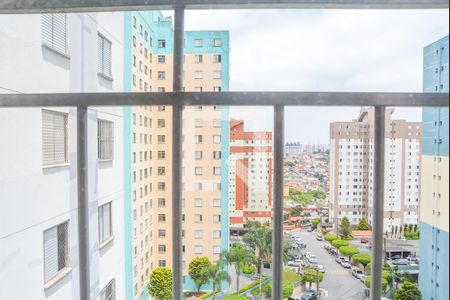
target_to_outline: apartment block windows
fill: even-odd
[[[112,54],[112,45],[111,41],[110,41],[103,36],[99,34],[98,37],[98,74],[104,76],[108,78],[112,78],[112,62],[111,64],[112,58],[111,59]]]
[[[202,144],[203,140],[203,136],[201,135],[195,135],[195,143],[198,144]]]
[[[221,238],[221,231],[219,230],[214,230],[213,233],[213,237],[214,239],[218,239]]]
[[[203,238],[203,231],[201,230],[195,230],[194,236],[196,239],[200,239]]]
[[[195,71],[194,76],[195,79],[203,79],[203,72],[201,71]]]
[[[103,160],[112,160],[114,156],[114,123],[106,120],[98,119],[98,159]]]
[[[164,71],[158,71],[158,80],[165,80],[166,78],[166,72]]]
[[[158,118],[157,123],[158,128],[165,128],[165,119],[159,119]]]
[[[158,151],[158,159],[161,159],[159,160],[164,159],[166,158],[165,151]]]
[[[164,214],[159,214],[158,217],[158,222],[166,222],[166,215]]]
[[[200,176],[203,175],[203,168],[201,167],[195,167],[195,174],[196,176]]]
[[[69,256],[68,233],[68,222],[64,222],[45,231],[43,235],[44,241],[44,277],[45,283],[48,283],[60,273],[65,269],[69,268]]]
[[[213,78],[216,79],[221,79],[221,71],[214,71],[213,74]]]
[[[164,55],[158,55],[158,63],[161,64],[165,64],[166,62],[166,56]]]
[[[109,202],[99,207],[98,211],[99,233],[99,240],[100,244],[104,243],[105,242],[111,238],[113,234],[112,229],[112,202]]]
[[[214,47],[222,47],[222,40],[217,38],[213,40],[213,43]]]
[[[194,206],[197,207],[203,207],[203,200],[201,199],[195,199],[194,202]]]
[[[159,207],[161,208],[166,206],[166,199],[164,198],[158,198],[158,207]]]
[[[196,129],[197,128],[202,128],[203,126],[203,120],[201,119],[195,119],[194,121]]]
[[[221,174],[221,168],[219,167],[214,167],[213,170],[213,174],[216,176],[220,176]]]
[[[203,63],[203,55],[195,55],[195,63],[200,64],[198,63]]]
[[[62,164],[67,162],[67,114],[48,110],[42,110],[42,141],[43,165],[48,166]]]
[[[158,135],[158,143],[160,144],[164,144],[165,142],[165,135]]]
[[[42,14],[41,17],[41,32],[42,44],[47,47],[55,51],[64,55],[68,55],[67,29],[67,14]]]
[[[214,119],[213,122],[213,127],[216,128],[220,128],[221,126],[221,119]]]
[[[220,86],[215,86],[214,88],[214,92],[221,92],[222,91],[222,87]]]
[[[203,221],[203,216],[200,214],[196,214],[194,217],[195,223],[202,223]]]
[[[163,176],[166,175],[166,171],[165,167],[158,167],[158,174],[159,176]]]
[[[158,253],[162,254],[166,253],[166,245],[158,245]]]
[[[213,138],[213,142],[216,144],[220,144],[221,142],[221,135],[214,135]]]
[[[158,40],[158,48],[166,48],[166,40]]]
[[[195,151],[195,159],[198,160],[202,160],[203,156],[203,152],[201,151]]]
[[[194,43],[195,47],[203,47],[203,39],[195,39]]]
[[[218,54],[217,54],[213,56],[213,62],[216,63],[221,63],[222,61],[222,55]]]
[[[221,199],[214,199],[213,202],[213,207],[221,207]]]
[[[220,160],[221,158],[221,151],[214,151],[213,154],[213,158],[216,160]]]
[[[101,290],[100,295],[100,300],[114,300],[116,299],[115,284],[115,279],[113,279]]]
[[[213,218],[213,222],[216,223],[220,223],[221,221],[221,215],[214,215]]]

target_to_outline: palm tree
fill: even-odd
[[[264,226],[254,226],[249,229],[248,233],[244,234],[243,241],[257,253],[257,270],[260,277],[262,273],[262,266],[265,261],[269,260],[272,252],[272,229],[268,227]]]
[[[215,293],[217,293],[221,291],[222,286],[222,282],[227,282],[229,285],[231,282],[231,278],[229,274],[223,268],[223,263],[220,261],[210,266],[206,271],[208,276],[212,283],[213,287],[213,292],[212,299],[214,300],[215,298]]]
[[[226,264],[231,265],[235,268],[236,275],[237,293],[239,296],[240,282],[240,276],[245,265],[255,265],[256,261],[256,258],[253,250],[246,248],[240,243],[236,243],[227,251],[222,252],[221,257]]]

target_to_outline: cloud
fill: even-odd
[[[186,30],[224,29],[231,30],[231,52],[230,87],[232,91],[321,91],[418,92],[422,91],[422,55],[423,47],[448,34],[448,10],[230,10],[208,11],[187,11],[186,16]],[[287,136],[291,139],[326,142],[328,138],[328,123],[336,120],[337,116],[342,120],[352,120],[358,110],[336,109],[316,109],[317,114],[311,114],[312,110],[299,108],[286,116],[295,120],[286,120]],[[267,113],[249,113],[247,119],[261,119],[253,124],[271,124],[271,120],[267,119]],[[417,119],[421,114],[416,110],[406,110],[400,117]],[[309,128],[304,131],[300,128]]]

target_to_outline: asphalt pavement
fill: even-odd
[[[316,255],[319,264],[323,265],[325,269],[324,281],[320,284],[320,288],[325,289],[328,293],[328,297],[324,298],[327,300],[361,300],[366,286],[360,281],[351,275],[351,270],[342,267],[335,262],[335,257],[328,254],[328,252],[322,247],[328,243],[324,241],[322,242],[316,240],[316,232],[310,233],[304,230],[291,231],[293,236],[300,236],[301,238],[307,245],[306,251],[309,251]],[[301,295],[295,295],[294,298],[300,298]]]

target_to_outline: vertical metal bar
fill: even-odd
[[[283,175],[284,157],[284,106],[278,105],[274,107],[274,185],[273,226],[273,285],[272,300],[278,300],[282,299],[282,278],[283,256],[283,189],[284,179]]]
[[[79,261],[80,299],[90,299],[89,257],[89,231],[88,180],[88,169],[87,126],[88,119],[86,106],[77,106],[77,171],[78,185],[77,189],[78,205],[78,237]]]
[[[380,300],[382,296],[382,278],[383,256],[383,233],[384,209],[385,163],[385,129],[386,125],[385,112],[385,106],[375,106],[374,133],[374,182],[373,186],[374,190],[373,209],[373,228],[372,247],[371,296],[371,300]]]
[[[172,133],[172,220],[173,256],[173,299],[178,300],[182,300],[182,114],[183,106],[178,104],[173,106],[172,111],[173,132]],[[174,43],[174,69],[173,92],[181,92],[183,89],[183,51],[184,29],[184,6],[178,4],[175,8]]]

